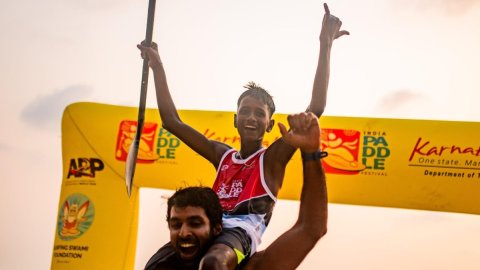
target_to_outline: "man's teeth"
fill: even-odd
[[[184,243],[179,245],[183,248],[189,248],[195,246],[194,244],[190,243]]]

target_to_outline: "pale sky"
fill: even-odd
[[[0,109],[2,128],[0,135],[0,178],[2,182],[0,238],[0,269],[50,269],[62,174],[60,118],[65,106],[73,102],[88,101],[138,107],[142,63],[135,45],[144,38],[148,0],[129,0],[27,0],[23,1],[3,1],[0,11],[0,64],[2,105]],[[402,0],[366,1],[343,0],[328,2],[331,12],[342,19],[344,28],[352,34],[334,42],[329,93],[325,115],[469,121],[479,121],[480,79],[480,36],[477,29],[480,24],[480,0]],[[254,80],[272,92],[280,114],[305,110],[309,98],[319,50],[318,38],[323,14],[323,1],[261,0],[228,1],[214,0],[192,1],[181,0],[167,1],[158,0],[153,38],[158,42],[173,96],[179,109],[235,110],[236,100],[246,82]],[[480,264],[480,216],[386,208],[330,204],[329,233],[321,241],[299,269],[477,269]],[[150,206],[142,204],[136,269],[141,269],[150,255],[168,239],[160,191],[143,190],[142,201],[147,201]],[[266,244],[293,224],[298,210],[297,202],[280,202],[264,238]],[[156,108],[154,91],[150,84],[147,105]]]

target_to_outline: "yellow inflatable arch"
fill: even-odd
[[[211,186],[215,173],[213,166],[191,150],[174,136],[162,128],[157,109],[147,109],[145,126],[142,134],[133,189],[131,199],[127,195],[124,179],[125,161],[129,147],[136,130],[137,108],[91,103],[74,103],[65,108],[62,124],[63,177],[52,258],[52,269],[133,269],[135,254],[139,204],[138,189],[144,187],[171,189],[187,185],[200,185]],[[472,122],[434,121],[322,116],[321,120],[323,148],[330,154],[324,159],[330,202],[339,203],[480,214],[480,123]],[[239,147],[239,138],[233,126],[233,112],[191,111],[184,110],[179,112],[183,120],[210,138],[222,141],[235,147]],[[298,199],[302,180],[300,158],[297,152],[288,165],[284,185],[279,195],[280,199]],[[265,136],[265,147],[279,137],[278,127]],[[286,122],[286,115],[278,114],[274,117],[277,122]]]

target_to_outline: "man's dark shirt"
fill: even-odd
[[[170,242],[169,242],[157,251],[150,259],[145,266],[145,270],[194,270],[198,269],[198,263],[191,265],[186,265],[182,264],[180,259],[176,256],[175,251]]]

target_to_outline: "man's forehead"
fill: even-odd
[[[173,218],[201,218],[208,219],[204,208],[197,206],[189,206],[183,207],[173,206],[171,209],[170,216],[171,220]]]

